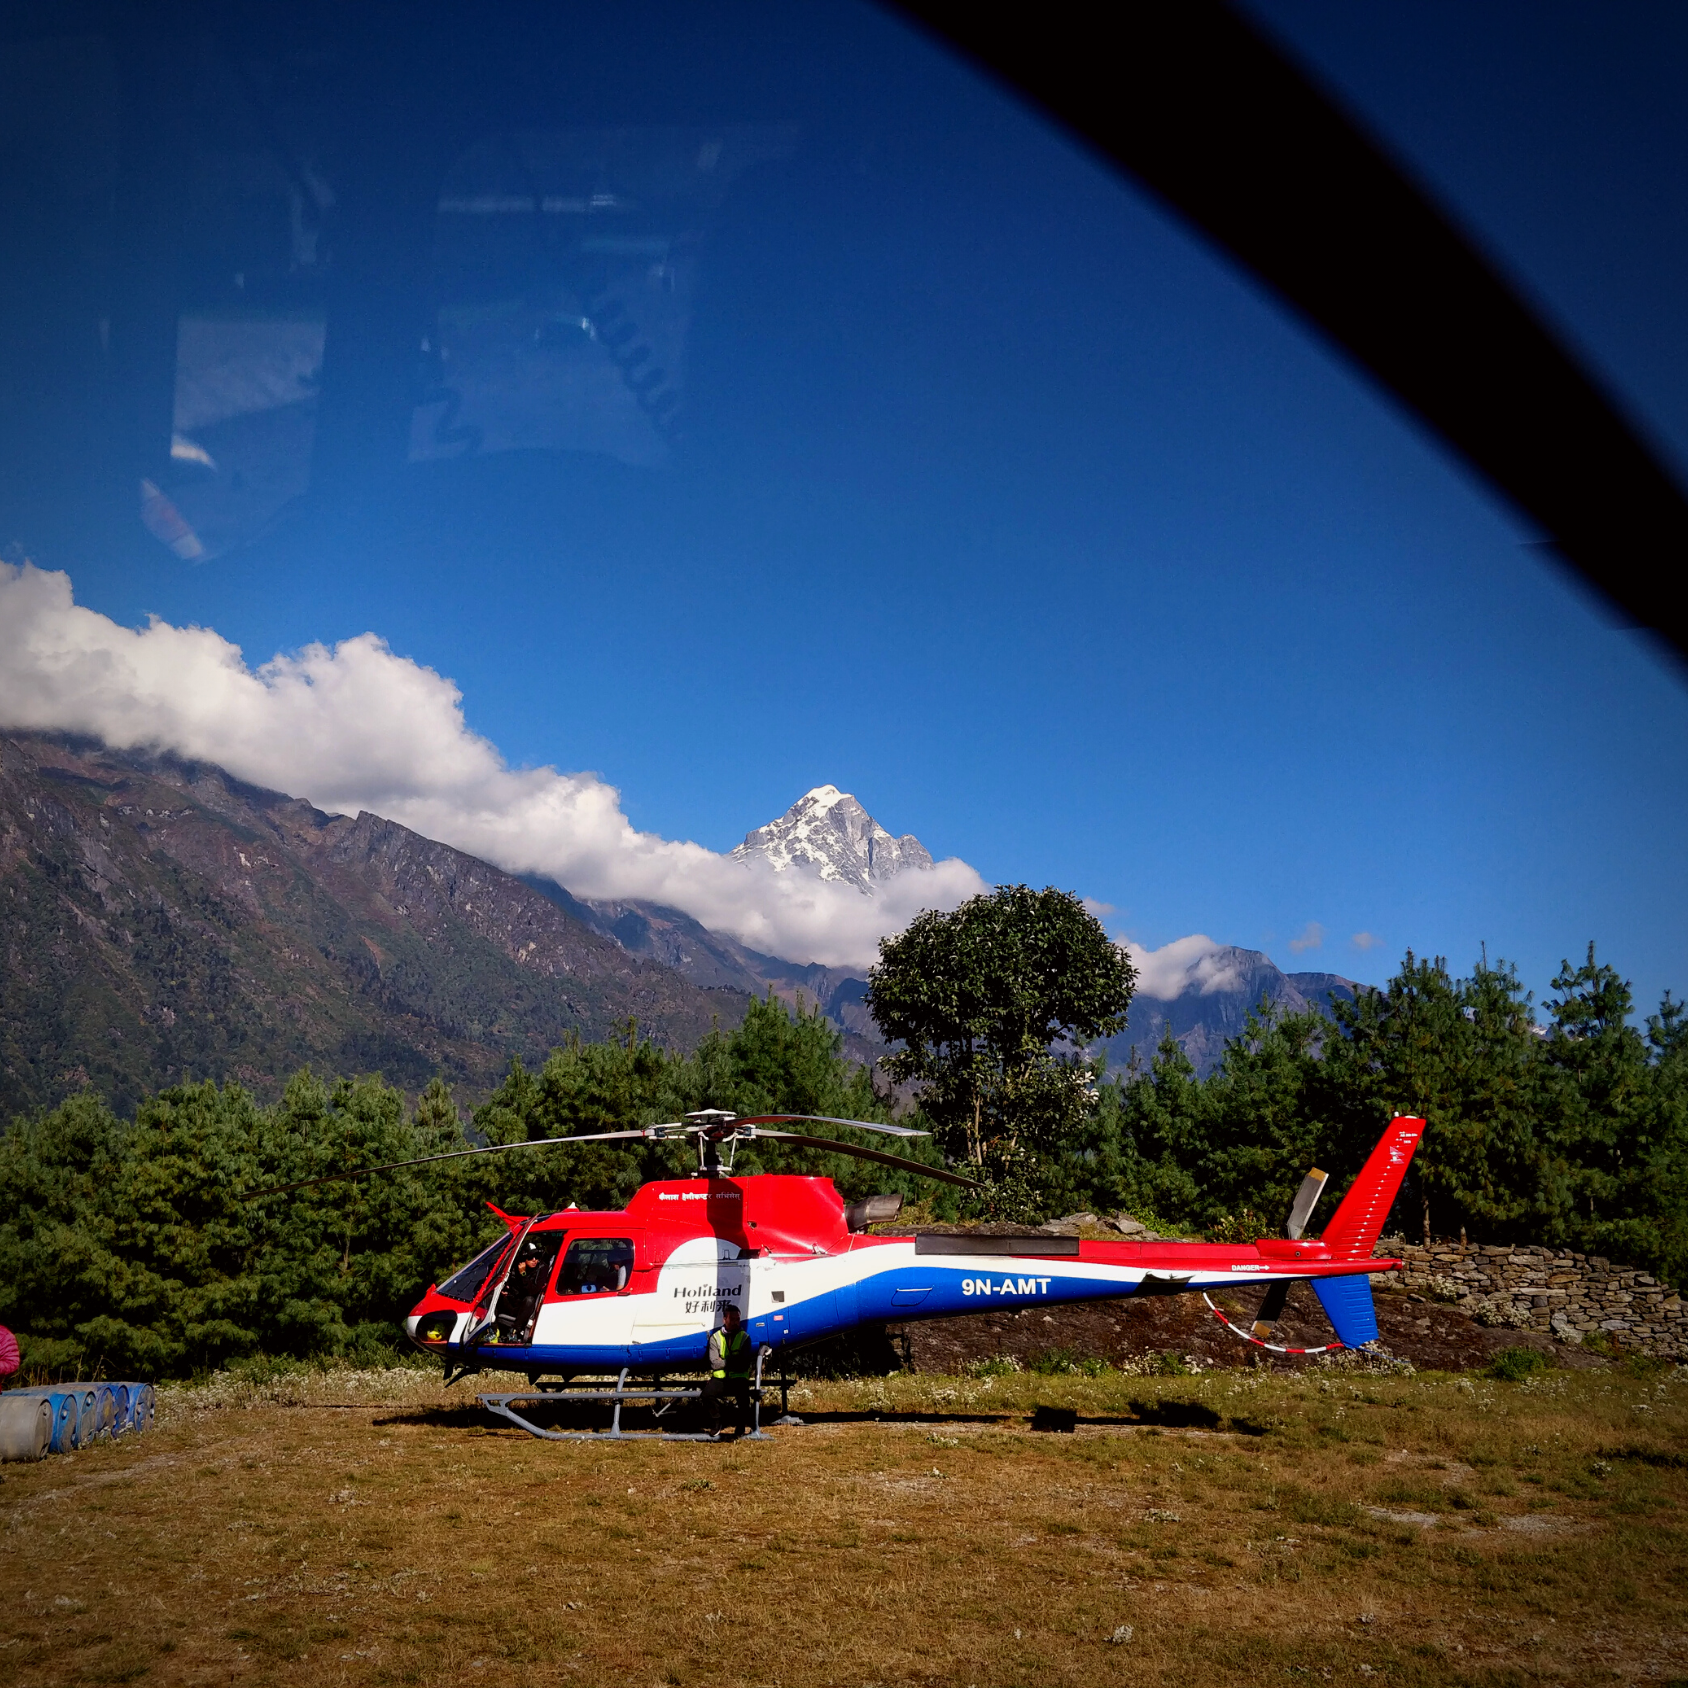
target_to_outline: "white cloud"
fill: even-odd
[[[1324,938],[1324,927],[1316,921],[1309,921],[1299,935],[1289,941],[1288,946],[1293,953],[1299,953],[1320,948]]]
[[[1237,951],[1202,935],[1193,935],[1170,942],[1153,952],[1130,942],[1123,945],[1137,972],[1137,993],[1162,1000],[1175,999],[1193,990],[1203,995],[1236,987],[1243,977]]]
[[[1364,952],[1383,945],[1384,939],[1367,931],[1362,931],[1354,934],[1351,939],[1351,943],[1358,949]]]
[[[760,950],[801,961],[860,966],[874,959],[879,936],[899,930],[923,907],[951,908],[989,886],[958,858],[885,881],[874,898],[803,872],[777,874],[706,849],[636,831],[621,811],[618,791],[593,774],[509,768],[492,742],[468,729],[456,684],[366,633],[330,648],[316,644],[249,669],[239,648],[208,628],[174,626],[154,618],[145,629],[129,629],[75,603],[68,575],[0,564],[0,725],[89,734],[118,749],[156,748],[219,764],[244,781],[300,796],[333,813],[369,810],[511,871],[549,875],[584,897],[645,899],[670,904]]]

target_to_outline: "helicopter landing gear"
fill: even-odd
[[[476,1401],[488,1411],[538,1438],[550,1440],[596,1440],[651,1439],[711,1441],[722,1439],[712,1432],[622,1428],[622,1408],[629,1404],[647,1409],[659,1422],[680,1405],[701,1399],[700,1385],[666,1383],[660,1374],[648,1379],[630,1378],[631,1368],[623,1367],[612,1388],[596,1382],[577,1384],[570,1378],[542,1383],[524,1391],[479,1394]],[[529,1415],[536,1408],[550,1408],[561,1402],[611,1405],[611,1424],[607,1430],[555,1430],[536,1424]],[[755,1377],[751,1390],[752,1427],[745,1439],[768,1439],[762,1427],[762,1408],[769,1394],[779,1389],[782,1422],[792,1422],[788,1411],[791,1382],[782,1365],[779,1379],[763,1381],[766,1362],[772,1350],[765,1344],[758,1352]]]

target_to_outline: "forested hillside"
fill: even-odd
[[[1467,978],[1455,978],[1442,960],[1408,957],[1388,986],[1332,1003],[1336,1024],[1317,1011],[1281,1015],[1266,1002],[1204,1082],[1170,1036],[1141,1076],[1102,1088],[1074,1154],[1064,1158],[1054,1184],[1064,1199],[1086,1198],[1158,1214],[1173,1225],[1226,1235],[1276,1234],[1304,1170],[1315,1164],[1334,1173],[1328,1204],[1352,1178],[1391,1113],[1419,1113],[1429,1125],[1390,1223],[1408,1234],[1567,1245],[1660,1272],[1680,1284],[1688,1277],[1688,1010],[1669,996],[1638,1030],[1629,987],[1590,947],[1582,965],[1564,965],[1541,1025],[1510,967],[1481,963]]]
[[[598,1039],[632,1019],[666,1047],[693,1048],[715,1023],[736,1024],[749,999],[742,991],[699,988],[657,963],[636,958],[525,884],[477,860],[374,816],[331,817],[296,799],[244,786],[215,768],[32,734],[0,738],[0,1118],[90,1086],[123,1113],[152,1091],[188,1079],[232,1079],[265,1100],[302,1064],[331,1072],[379,1072],[413,1092],[438,1073],[478,1095],[497,1083],[514,1055],[536,1063],[571,1032]]]
[[[377,1077],[327,1081],[300,1072],[268,1108],[238,1084],[177,1086],[144,1101],[133,1120],[122,1120],[90,1092],[14,1125],[0,1140],[0,1322],[23,1334],[29,1364],[175,1376],[244,1354],[385,1354],[400,1337],[395,1323],[422,1292],[502,1230],[485,1202],[519,1213],[623,1204],[644,1179],[695,1172],[696,1152],[684,1144],[556,1148],[458,1161],[247,1202],[244,1194],[268,1185],[467,1146],[457,1109],[444,1085],[432,1083],[410,1111],[401,1092]],[[533,1073],[518,1064],[472,1118],[476,1141],[510,1142],[669,1120],[705,1104],[750,1113],[776,1110],[885,1119],[865,1072],[841,1059],[837,1031],[818,1015],[790,1016],[778,1002],[759,1002],[735,1031],[709,1033],[689,1056],[631,1039],[566,1044]],[[917,1185],[855,1160],[766,1143],[739,1157],[738,1170],[799,1170],[832,1176],[850,1193]]]
[[[1338,1027],[1316,1012],[1277,1018],[1268,1004],[1203,1082],[1170,1037],[1148,1071],[1100,1084],[1069,1140],[1039,1160],[1027,1218],[1125,1208],[1160,1230],[1232,1239],[1276,1234],[1301,1176],[1316,1163],[1335,1175],[1312,1228],[1318,1230],[1395,1110],[1424,1113],[1429,1127],[1391,1223],[1406,1231],[1567,1245],[1655,1271],[1680,1286],[1688,1276],[1688,1016],[1669,998],[1643,1032],[1628,1024],[1628,989],[1595,957],[1561,974],[1542,1029],[1508,969],[1480,967],[1466,980],[1410,956],[1388,988],[1337,1006]],[[15,1122],[0,1140],[0,1321],[23,1333],[30,1364],[172,1376],[248,1354],[377,1354],[398,1340],[397,1321],[422,1290],[498,1232],[485,1201],[517,1213],[623,1204],[643,1179],[689,1172],[693,1153],[679,1144],[553,1148],[463,1160],[246,1203],[243,1193],[278,1183],[465,1146],[469,1140],[446,1086],[431,1083],[414,1109],[382,1078],[321,1079],[300,1072],[267,1108],[240,1084],[177,1086],[146,1099],[127,1121],[91,1092]],[[753,1002],[743,1023],[681,1054],[646,1040],[569,1041],[532,1072],[518,1062],[471,1118],[475,1141],[514,1142],[669,1120],[700,1106],[886,1119],[887,1107],[828,1021],[770,1000]],[[945,1186],[840,1157],[759,1142],[736,1170],[798,1170],[832,1176],[849,1196],[900,1189],[933,1217],[956,1217],[968,1198]],[[935,1160],[929,1141],[904,1152]]]

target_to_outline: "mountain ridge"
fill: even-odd
[[[775,994],[791,1006],[801,1000],[827,1015],[845,1035],[847,1054],[872,1067],[890,1050],[864,1005],[867,982],[860,970],[790,962],[757,952],[672,907],[633,900],[610,902],[576,898],[554,882],[532,879],[528,882],[634,954],[660,961],[695,983]],[[1206,1077],[1220,1062],[1227,1041],[1242,1034],[1249,1016],[1264,997],[1289,1014],[1315,1008],[1329,1015],[1332,998],[1352,1000],[1361,985],[1339,974],[1312,971],[1285,973],[1263,952],[1216,945],[1201,956],[1201,968],[1180,991],[1168,996],[1139,991],[1132,1000],[1126,1028],[1097,1047],[1114,1071],[1147,1066],[1168,1026],[1200,1076]]]
[[[572,1030],[596,1039],[636,1021],[661,1043],[690,1048],[717,1023],[737,1024],[749,999],[739,988],[698,986],[658,962],[639,957],[509,874],[373,814],[331,817],[301,800],[243,784],[219,768],[166,755],[110,751],[90,740],[17,732],[0,738],[0,1119],[92,1084],[122,1108],[163,1085],[198,1078],[237,1079],[265,1097],[302,1064],[337,1072],[377,1070],[411,1090],[438,1073],[474,1093],[496,1085],[513,1057],[538,1062]]]
[[[304,1063],[334,1072],[377,1070],[412,1090],[437,1073],[473,1092],[495,1085],[514,1056],[537,1062],[570,1032],[601,1038],[633,1021],[663,1044],[691,1048],[714,1024],[736,1025],[753,994],[816,1007],[841,1029],[849,1056],[873,1068],[889,1050],[866,1010],[863,970],[793,962],[754,950],[673,907],[636,900],[583,899],[549,878],[516,876],[370,813],[331,817],[302,800],[244,784],[217,767],[160,753],[120,752],[61,734],[0,733],[0,1118],[93,1083],[121,1107],[166,1084],[194,1078],[238,1079],[263,1096]],[[1204,944],[1171,995],[1134,997],[1126,1029],[1100,1047],[1114,1070],[1145,1066],[1169,1028],[1200,1074],[1210,1072],[1263,996],[1296,1013],[1360,988],[1335,973],[1284,973],[1261,952]],[[896,840],[850,797],[826,785],[747,838],[781,842],[786,870],[831,870],[871,896],[875,882],[932,862],[912,834]]]
[[[867,985],[859,970],[816,963],[796,963],[754,950],[725,934],[711,930],[678,908],[639,900],[579,899],[556,881],[528,875],[525,882],[586,924],[623,947],[630,954],[659,962],[699,986],[742,990],[759,996],[770,990],[793,1007],[800,1001],[830,1017],[845,1035],[847,1052],[870,1066],[887,1048],[861,1002]]]
[[[632,954],[662,962],[696,984],[775,994],[791,1005],[803,1001],[825,1013],[845,1035],[847,1053],[872,1068],[890,1050],[865,1007],[866,980],[861,970],[791,962],[756,951],[676,908],[647,901],[580,899],[553,881],[532,877],[526,882]],[[1315,1008],[1329,1015],[1332,998],[1352,999],[1359,986],[1342,975],[1310,971],[1287,974],[1262,952],[1193,939],[1179,987],[1168,995],[1137,991],[1124,1030],[1097,1046],[1114,1071],[1146,1067],[1168,1028],[1201,1077],[1210,1074],[1263,998],[1292,1014]],[[776,820],[750,832],[734,856],[767,859],[777,872],[810,867],[825,877],[844,878],[871,896],[876,863],[880,880],[931,863],[931,857],[911,834],[896,840],[852,796],[829,784],[814,788]],[[884,840],[899,847],[894,856],[873,841]]]
[[[1288,1014],[1317,1009],[1329,1016],[1332,998],[1352,1000],[1361,985],[1340,975],[1318,972],[1284,973],[1265,953],[1232,946],[1217,946],[1203,953],[1184,988],[1169,997],[1139,992],[1131,1002],[1126,1028],[1101,1045],[1111,1068],[1147,1067],[1168,1029],[1200,1075],[1205,1078],[1222,1059],[1226,1042],[1243,1034],[1249,1016],[1264,998]]]

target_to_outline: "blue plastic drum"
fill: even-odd
[[[80,1418],[80,1401],[74,1393],[53,1390],[47,1395],[53,1407],[54,1420],[50,1451],[61,1453],[73,1451],[79,1444]]]
[[[132,1429],[138,1434],[152,1428],[156,1407],[156,1398],[153,1386],[144,1382],[130,1385],[130,1421]]]
[[[155,1389],[149,1384],[137,1382],[97,1382],[79,1381],[6,1392],[51,1399],[54,1418],[52,1448],[56,1453],[86,1446],[98,1437],[115,1437],[132,1431],[139,1432],[151,1427],[156,1409]]]
[[[86,1447],[99,1435],[111,1433],[111,1419],[113,1408],[110,1389],[106,1384],[81,1380],[59,1384],[53,1387],[76,1396],[79,1402],[79,1428],[75,1446]]]

